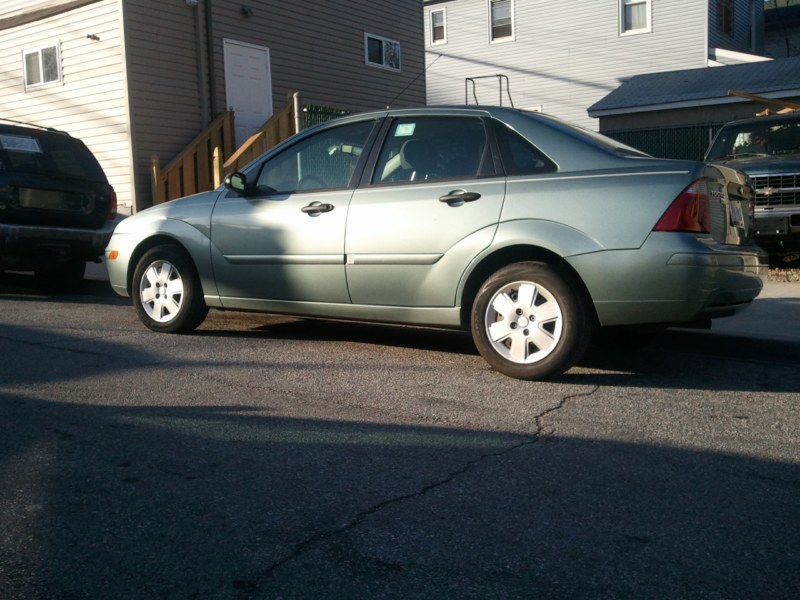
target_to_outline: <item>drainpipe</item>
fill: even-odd
[[[195,20],[195,32],[197,63],[198,93],[200,101],[201,121],[203,124],[210,123],[213,119],[209,104],[210,100],[209,96],[208,67],[206,56],[206,50],[203,43],[205,31],[201,10],[207,11],[207,4],[202,7],[194,4]],[[187,4],[192,5],[188,0]]]
[[[208,95],[210,104],[211,118],[213,119],[217,114],[217,103],[215,91],[214,62],[213,16],[212,5],[212,0],[205,0],[205,28],[207,67],[207,74],[206,78],[208,86]]]

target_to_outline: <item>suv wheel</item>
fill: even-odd
[[[204,302],[199,278],[191,261],[180,248],[173,246],[159,246],[147,251],[137,264],[133,277],[132,288],[133,303],[140,319],[151,330],[167,333],[184,333],[194,330],[204,319],[208,312],[208,308]]]
[[[479,352],[494,369],[508,376],[529,380],[553,377],[563,373],[577,362],[585,350],[591,337],[592,328],[582,296],[568,282],[567,278],[545,263],[522,262],[510,265],[498,271],[486,281],[477,294],[473,307],[471,325],[473,338]]]

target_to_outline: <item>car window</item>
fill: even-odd
[[[517,175],[528,175],[555,171],[557,167],[551,160],[523,137],[503,124],[493,121],[495,135],[506,175],[512,176]]]
[[[466,117],[405,117],[396,119],[392,125],[380,154],[372,180],[373,183],[405,182],[477,177],[487,154],[485,126],[480,118]]]
[[[37,175],[46,175],[72,179],[105,182],[106,178],[98,162],[82,142],[62,133],[42,131],[9,130],[0,132],[0,170]]]
[[[325,130],[302,140],[265,162],[256,181],[256,190],[261,193],[286,193],[333,188],[343,188],[348,186],[367,139],[376,122],[371,120],[357,123],[348,124]]]

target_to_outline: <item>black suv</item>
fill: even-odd
[[[81,141],[64,132],[0,119],[0,270],[34,271],[43,285],[52,289],[68,289],[76,287],[82,279],[87,261],[99,260],[113,230],[117,207],[116,196],[97,160]]]

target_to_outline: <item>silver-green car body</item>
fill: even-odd
[[[148,250],[173,245],[187,258],[205,307],[455,328],[474,329],[483,317],[474,317],[476,301],[490,276],[516,263],[543,265],[559,273],[585,309],[578,335],[587,338],[597,326],[694,324],[740,311],[758,295],[766,256],[750,239],[754,205],[747,177],[733,169],[696,162],[657,159],[547,116],[498,107],[432,107],[353,115],[306,130],[265,153],[219,189],[155,206],[120,222],[106,250],[111,287],[120,295],[135,295],[147,286],[148,277],[134,275]],[[709,221],[708,231],[688,231],[657,227],[676,199],[701,180]],[[305,148],[336,138],[336,130],[357,132],[364,145],[334,144],[327,151],[345,173],[326,165],[324,152],[318,160],[329,181],[314,175],[313,165],[298,166]],[[508,374],[532,379],[559,373],[576,361],[577,351],[556,368]],[[292,171],[294,184],[258,185],[279,171]],[[423,175],[415,163],[438,163],[441,171]],[[536,362],[531,344],[517,363]],[[518,321],[528,333],[534,313]],[[494,310],[492,320],[505,319]]]

